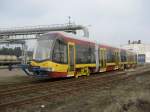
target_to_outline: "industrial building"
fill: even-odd
[[[131,42],[129,39],[128,44],[124,45],[121,46],[121,48],[133,51],[137,53],[138,57],[137,61],[138,59],[138,63],[150,63],[150,44],[145,44],[141,42],[141,40]]]

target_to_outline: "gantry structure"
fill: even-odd
[[[63,31],[67,32],[76,33],[77,30],[82,30],[84,35],[83,36],[88,38],[89,36],[89,32],[87,28],[88,27],[85,27],[81,25],[77,25],[69,23],[70,24],[58,24],[52,25],[36,26],[24,27],[20,27],[0,29],[0,44],[18,44],[22,45],[22,54],[23,60],[22,58],[22,63],[25,64],[27,63],[27,58],[26,60],[27,55],[27,51],[26,40],[31,40],[36,39],[40,36],[36,36],[39,35],[49,32],[54,31]]]

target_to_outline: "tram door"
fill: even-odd
[[[69,71],[74,71],[75,69],[75,45],[73,43],[69,43],[68,46],[68,61]]]
[[[106,53],[106,49],[102,48],[100,48],[100,67],[102,68],[106,68],[106,55],[107,57]]]

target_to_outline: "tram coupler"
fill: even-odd
[[[20,67],[28,76],[33,76],[32,70],[32,66],[28,64],[21,64]]]

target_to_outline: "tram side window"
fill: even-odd
[[[115,55],[113,50],[109,49],[107,51],[107,61],[108,63],[112,63],[115,62]]]
[[[95,63],[95,52],[94,47],[86,46],[77,45],[76,48],[76,60],[77,62],[75,63],[80,64],[85,64],[88,63],[86,64],[91,63]]]
[[[90,46],[89,49],[89,56],[90,58],[89,63],[96,63],[95,54],[95,47]]]
[[[127,61],[126,52],[127,51],[121,51],[121,55],[120,53],[121,57],[121,62],[126,62]]]
[[[67,43],[66,45],[63,41],[57,40],[54,47],[52,59],[54,62],[65,64],[67,63]]]

